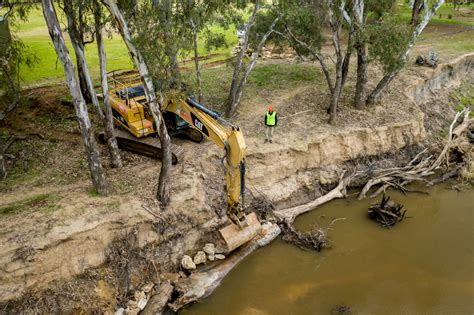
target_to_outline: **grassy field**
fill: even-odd
[[[20,24],[17,31],[19,35],[28,47],[29,52],[37,56],[38,62],[31,68],[21,67],[20,72],[25,85],[40,85],[46,83],[53,83],[61,81],[64,77],[62,65],[57,58],[42,15],[41,9],[39,7],[32,10],[26,23]],[[446,51],[449,55],[467,51],[474,51],[474,42],[471,32],[467,30],[474,29],[474,4],[461,6],[459,10],[454,10],[451,5],[443,5],[430,23],[431,29],[427,29],[421,36],[418,45],[428,45],[433,49]],[[105,43],[108,71],[126,69],[131,69],[133,65],[124,44],[117,34],[106,39]],[[296,75],[295,81],[299,82],[301,76],[308,73],[299,71],[298,66],[290,71],[288,67],[276,66],[268,68],[257,68],[250,78],[251,83],[260,84],[261,78],[274,78],[281,75],[285,77],[290,73]],[[230,46],[213,52],[211,57],[203,62],[210,63],[227,59],[230,54],[231,47],[235,45],[237,40],[234,28],[225,31],[221,29],[219,31],[224,32]],[[86,53],[91,72],[94,77],[98,77],[98,71],[99,63],[95,45],[91,44],[86,46]],[[411,16],[411,10],[405,5],[401,5],[398,10],[402,20],[409,20]],[[457,29],[451,33],[437,30],[435,26],[451,26]],[[207,75],[205,69],[204,76],[210,79],[211,84],[215,83],[211,76],[215,75],[211,70]],[[208,53],[201,42],[200,55],[205,57]],[[60,16],[61,23],[65,29],[65,18]],[[187,67],[194,67],[190,61],[183,66]],[[69,50],[71,46],[66,37]]]
[[[28,21],[19,25],[17,30],[19,36],[24,42],[28,48],[28,51],[36,56],[38,61],[31,69],[23,65],[20,70],[21,76],[26,85],[46,83],[62,80],[64,76],[62,65],[57,58],[55,51],[47,30],[40,7],[33,9],[29,15]],[[133,67],[132,63],[127,50],[120,36],[116,34],[106,39],[104,44],[106,50],[108,71],[125,69],[129,69]],[[230,53],[231,47],[235,45],[237,41],[234,28],[224,30],[218,27],[214,27],[215,31],[224,32],[230,47],[220,49],[212,52],[213,56],[205,61],[207,62],[213,62],[226,59]],[[92,75],[96,77],[99,75],[99,63],[96,46],[94,44],[86,45],[86,55]],[[204,56],[208,54],[202,42],[199,48],[200,55]],[[66,24],[64,16],[60,16],[61,25],[64,29]],[[72,47],[67,37],[66,39],[67,45],[70,51],[72,51]],[[71,56],[75,62],[74,54],[72,52]]]

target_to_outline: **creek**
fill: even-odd
[[[474,308],[474,190],[459,192],[451,189],[449,183],[427,189],[428,195],[413,193],[406,195],[393,191],[387,192],[392,199],[404,205],[408,217],[390,230],[367,218],[367,207],[376,200],[357,201],[355,196],[333,201],[297,218],[295,227],[304,232],[315,226],[327,227],[333,218],[347,218],[333,224],[329,232],[332,247],[321,252],[305,251],[284,242],[279,238],[269,245],[255,252],[232,270],[210,297],[181,311],[181,314],[329,314],[341,305],[349,307],[353,314],[473,314]]]

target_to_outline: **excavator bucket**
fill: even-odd
[[[260,233],[262,227],[255,213],[253,211],[252,213],[245,215],[247,224],[245,227],[241,228],[234,224],[231,224],[223,228],[219,231],[225,243],[226,248],[225,249],[227,253],[228,253],[239,247],[252,239]]]

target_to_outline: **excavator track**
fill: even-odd
[[[161,160],[162,158],[162,151],[160,142],[158,138],[150,136],[138,139],[126,131],[118,129],[114,129],[114,134],[117,140],[118,146],[120,149],[129,151]],[[183,159],[184,152],[183,148],[174,144],[171,144],[172,158],[172,164],[175,165]],[[105,141],[105,136],[103,132],[99,135],[99,139],[103,144]]]

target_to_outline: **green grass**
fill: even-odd
[[[20,66],[20,75],[25,84],[57,82],[65,79],[62,64],[58,59],[51,40],[48,33],[40,7],[31,10],[27,22],[20,23],[15,30],[26,45],[29,52],[37,57],[38,62],[30,69],[25,65]],[[106,39],[104,43],[107,59],[107,71],[127,69],[133,68],[133,64],[129,56],[127,49],[119,35],[115,34],[111,37]],[[224,33],[230,47],[224,47],[212,52],[213,56],[203,62],[205,63],[214,62],[228,58],[231,48],[236,44],[237,40],[234,27],[225,30],[217,26],[212,26],[213,31],[225,32]],[[97,79],[99,75],[99,61],[96,47],[93,43],[86,46],[86,56],[90,71],[93,77]],[[205,49],[203,41],[200,41],[198,50],[201,57],[209,54]],[[75,57],[69,39],[65,36],[67,46],[75,63]],[[66,25],[64,16],[58,12],[61,25]],[[187,67],[194,67],[191,62],[184,65]],[[188,54],[183,58],[188,58],[192,55]]]
[[[454,25],[465,26],[472,28],[474,28],[474,2],[468,5],[464,5],[460,6],[460,10],[454,10],[452,5],[444,4],[441,6],[433,17],[430,22],[431,25],[436,24]],[[398,17],[401,21],[405,21],[407,22],[411,20],[411,10],[408,6],[404,4],[399,6],[398,11]],[[465,9],[470,9],[470,14],[466,14]],[[451,19],[447,18],[451,14]]]
[[[54,194],[41,194],[30,198],[28,198],[19,202],[13,203],[6,206],[0,208],[0,215],[8,215],[21,212],[30,210],[33,208],[40,209],[47,212],[54,211],[59,208],[58,202],[63,198],[59,196]]]

